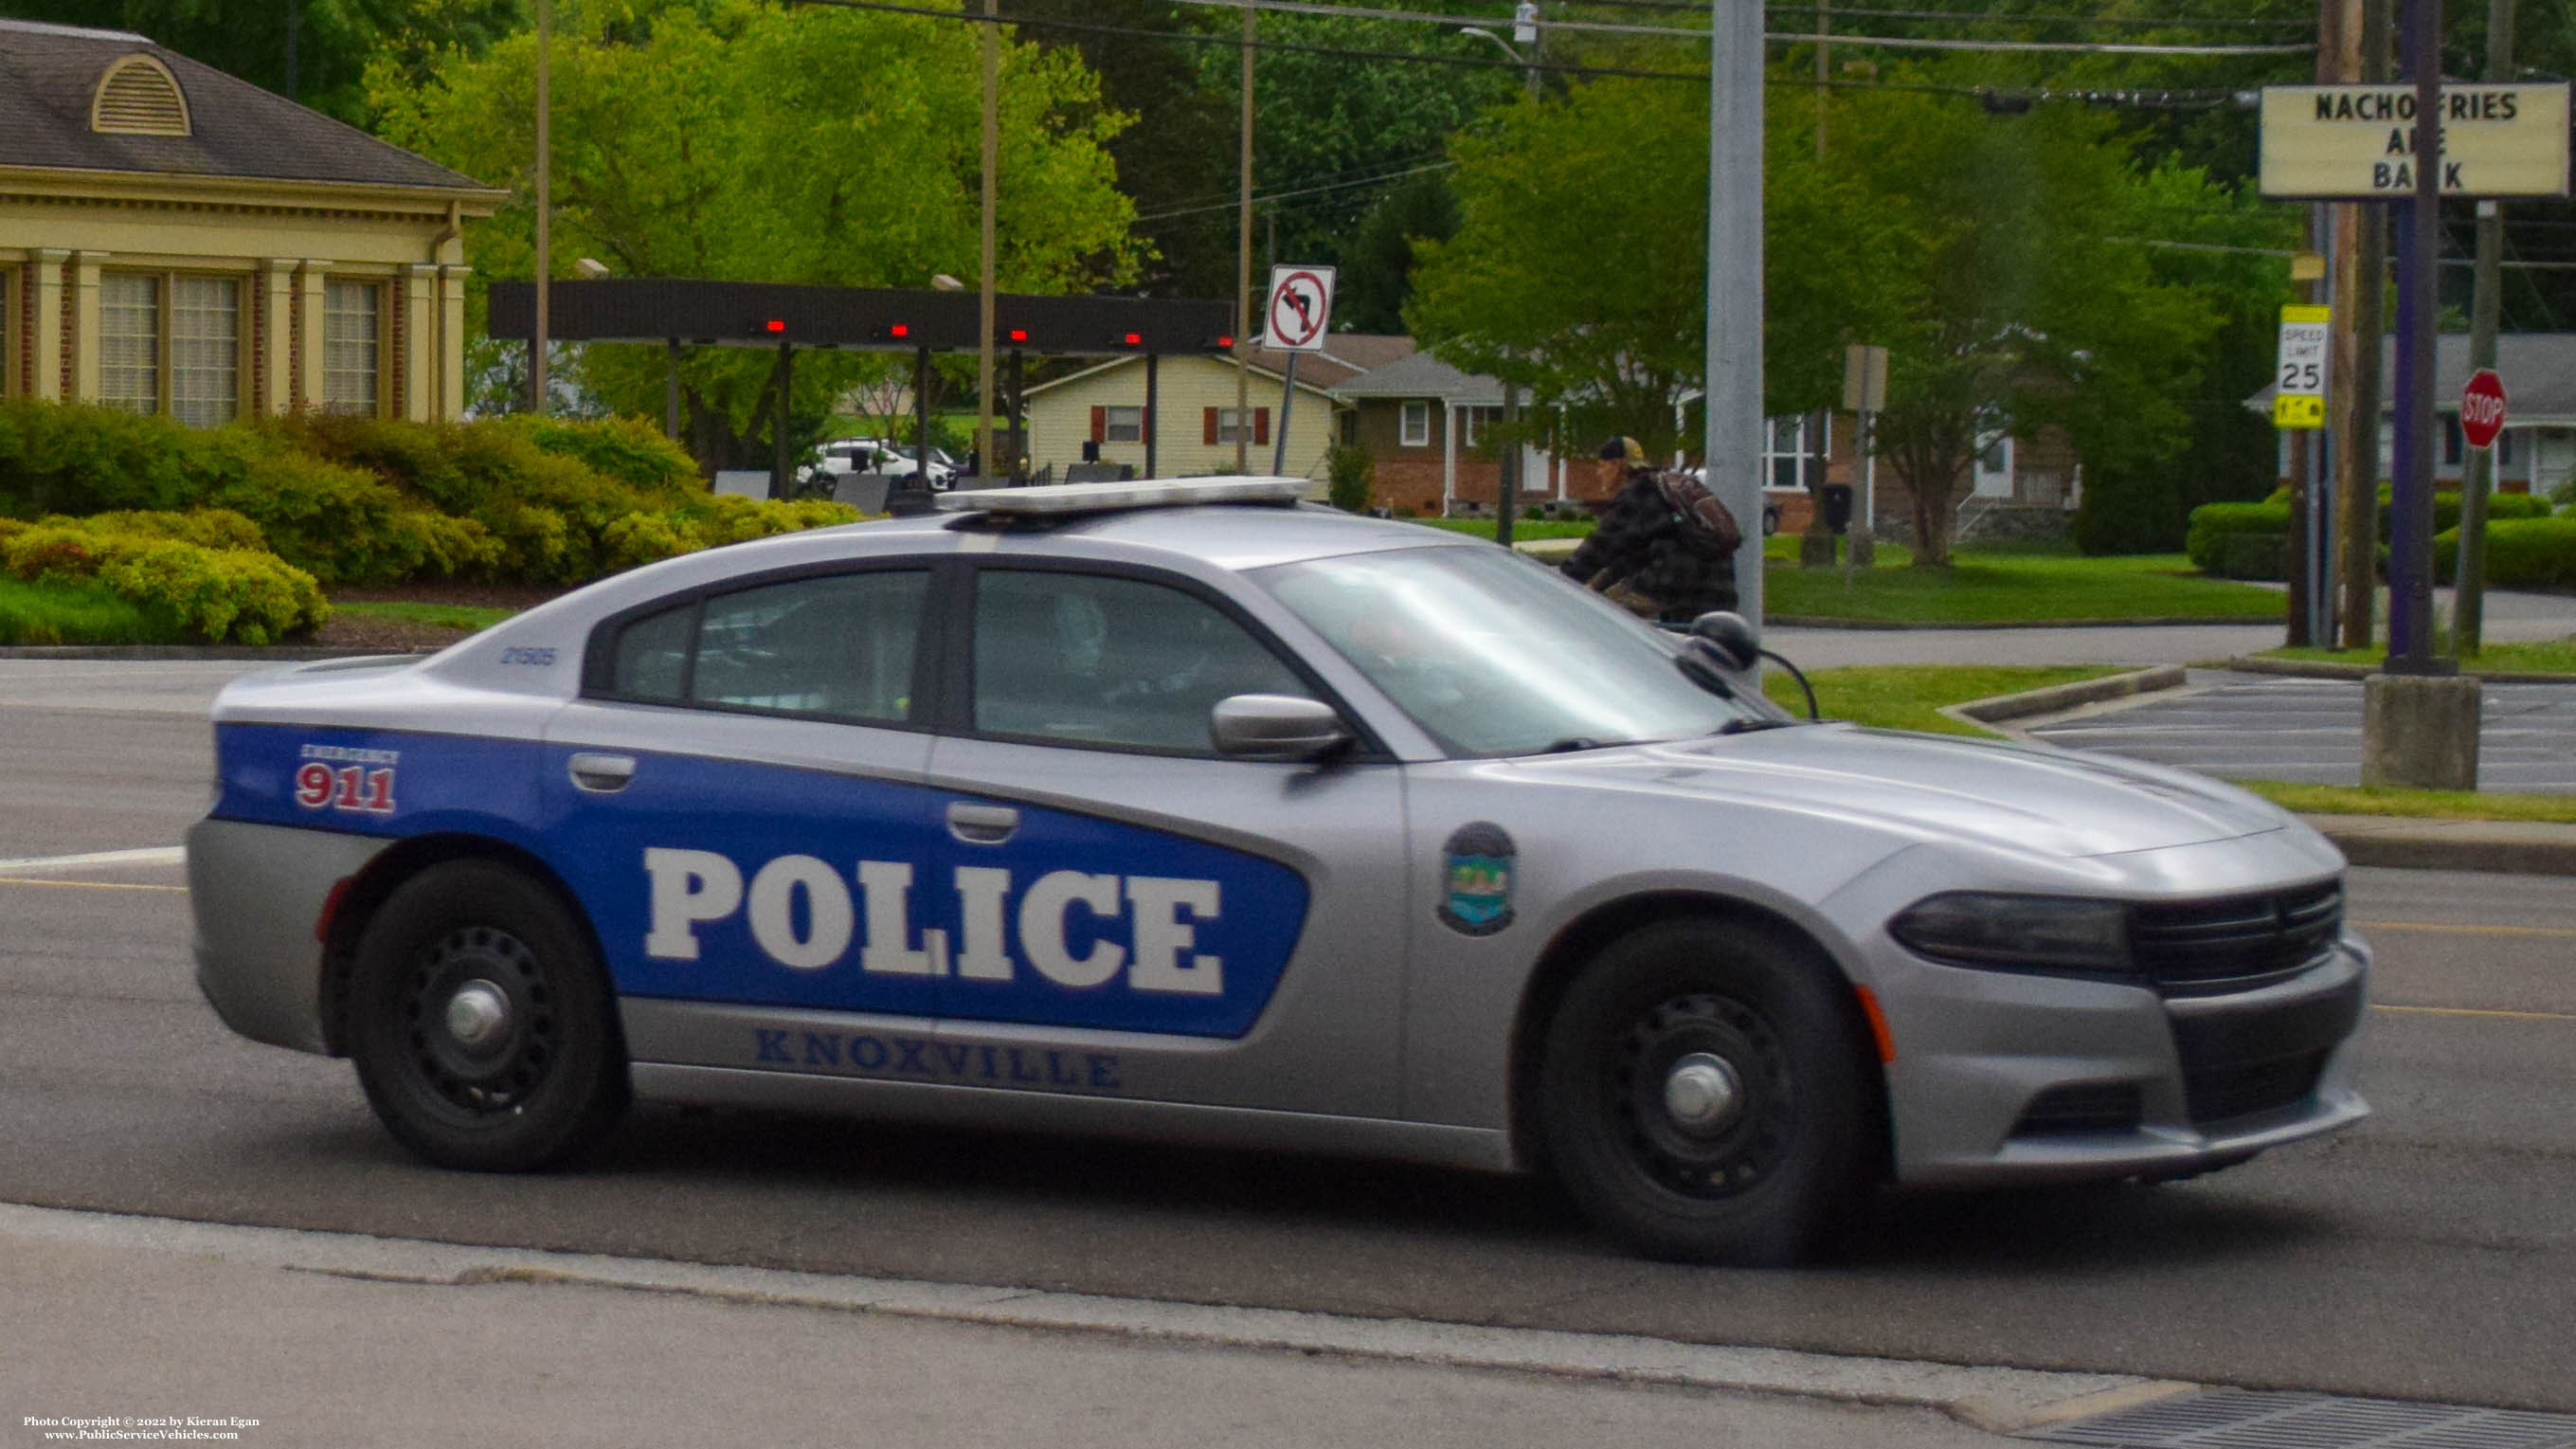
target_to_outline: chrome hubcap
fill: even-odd
[[[477,1054],[484,1054],[498,1048],[507,1038],[511,1015],[509,999],[500,987],[488,980],[474,979],[460,986],[445,1005],[446,1030],[459,1046]]]
[[[1706,1052],[1694,1052],[1675,1060],[1666,1076],[1663,1089],[1664,1108],[1675,1126],[1698,1134],[1715,1131],[1729,1124],[1741,1108],[1744,1086],[1736,1068],[1722,1057]]]

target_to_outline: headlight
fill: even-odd
[[[1890,935],[1917,953],[1953,964],[2002,970],[2080,974],[2128,974],[2128,908],[2116,902],[2045,896],[1962,892],[1933,896],[1911,907],[1890,922]]]

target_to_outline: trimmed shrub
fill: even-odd
[[[639,419],[621,418],[592,421],[567,421],[522,414],[494,421],[486,426],[517,431],[543,452],[570,457],[602,476],[648,492],[695,490],[703,486],[695,462],[685,450]]]
[[[699,499],[679,508],[631,513],[613,521],[603,530],[602,545],[608,569],[625,569],[702,549],[784,533],[857,521],[862,515],[854,507],[820,500],[772,501],[721,495]]]
[[[49,514],[83,515],[110,510],[174,510],[198,501],[190,476],[205,435],[164,417],[138,415],[117,409],[15,398],[0,402],[0,512],[25,520]]]
[[[208,548],[171,539],[98,531],[79,523],[15,529],[0,545],[0,566],[28,583],[93,581],[133,604],[167,632],[210,643],[262,644],[317,628],[330,613],[312,576],[263,551]]]
[[[2534,517],[2491,520],[2487,533],[2486,584],[2498,588],[2576,588],[2576,517]],[[2438,534],[2434,541],[2435,564],[2441,583],[2455,580],[2459,532],[2454,528]]]
[[[1327,455],[1328,499],[1332,506],[1351,513],[1365,513],[1374,502],[1374,475],[1373,460],[1366,450],[1356,447],[1335,445]]]
[[[2285,503],[2208,503],[2190,512],[2185,549],[2195,566],[2205,572],[2230,577],[2278,578],[2279,559],[2289,530],[2289,509]],[[2254,562],[2256,554],[2242,549],[2231,550],[2221,541],[2247,535],[2271,538],[2272,574],[2239,574],[2222,572],[2229,564]]]
[[[56,516],[39,521],[44,526],[76,526],[92,532],[113,533],[172,540],[208,548],[261,550],[267,547],[260,529],[248,518],[226,509],[198,509],[185,512],[119,511],[95,514],[79,519]]]

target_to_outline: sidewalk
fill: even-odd
[[[2005,1443],[1952,1415],[2013,1427],[2181,1391],[2127,1376],[2032,1372],[1664,1343],[1658,1340],[1283,1313],[393,1240],[0,1206],[0,1294],[18,1328],[0,1362],[0,1449],[32,1449],[78,1431],[45,1420],[177,1419],[181,1426],[111,1424],[108,1437],[147,1442],[213,1438],[249,1446],[596,1445],[1044,1444],[1050,1449],[1340,1449],[1547,1446],[1604,1441],[1752,1449],[1999,1449]],[[1752,1366],[1735,1381],[1692,1369],[1707,1363]]]

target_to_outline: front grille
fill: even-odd
[[[2143,1117],[2142,1090],[2136,1082],[2076,1084],[2052,1088],[2035,1097],[2018,1119],[2011,1134],[2016,1137],[2045,1136],[2135,1131]]]
[[[2327,1051],[2313,1051],[2273,1061],[2221,1067],[2185,1068],[2186,1107],[2193,1122],[2201,1126],[2294,1105],[2314,1093],[2328,1055]]]
[[[2204,995],[2252,989],[2296,975],[2333,948],[2342,926],[2343,900],[2338,881],[2294,890],[2187,903],[2133,906],[2130,931],[2132,957],[2138,971],[2167,995]]]

